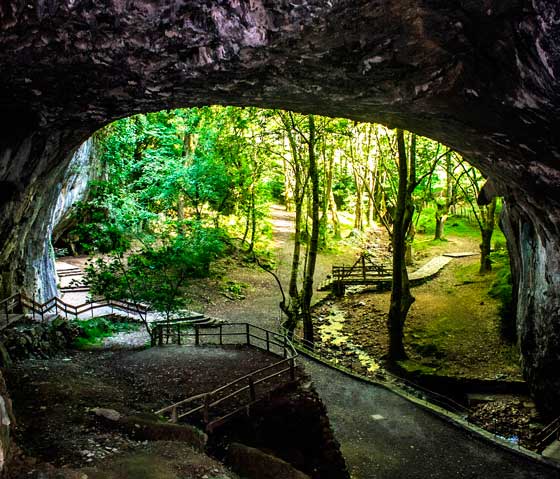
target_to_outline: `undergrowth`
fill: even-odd
[[[73,346],[79,349],[86,348],[100,344],[104,338],[108,337],[116,333],[123,332],[137,331],[140,327],[140,325],[136,323],[122,322],[116,322],[104,317],[99,317],[86,320],[80,320],[75,322],[79,329],[79,337],[73,342]]]

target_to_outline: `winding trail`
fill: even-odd
[[[359,381],[313,360],[301,357],[299,361],[310,376],[327,409],[328,414],[353,479],[421,479],[436,478],[527,479],[560,479],[560,470],[508,451],[458,427],[408,401],[383,387]],[[279,266],[279,274],[289,273],[289,264],[286,260],[291,250],[291,215],[278,207],[272,209],[274,236],[279,257],[284,259]],[[330,263],[326,257],[320,264],[316,279],[329,272]],[[276,303],[276,290],[270,290],[267,296],[272,303]],[[260,294],[259,302],[266,302],[267,298]]]
[[[329,418],[353,479],[414,479],[485,478],[516,479],[541,478],[551,479],[560,477],[560,470],[507,451],[468,432],[423,409],[382,387],[359,381],[310,359],[301,358],[301,362],[313,380],[316,389],[326,406]]]

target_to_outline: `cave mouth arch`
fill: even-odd
[[[126,7],[120,2],[38,2],[29,6],[17,1],[0,6],[0,104],[9,125],[0,134],[0,289],[4,295],[25,287],[44,256],[45,209],[69,159],[68,153],[104,124],[131,113],[206,104],[254,105],[376,122],[413,131],[451,146],[486,174],[507,203],[504,225],[511,253],[518,327],[526,375],[542,405],[553,411],[559,402],[560,320],[560,140],[557,135],[560,101],[556,80],[560,77],[559,10],[557,0],[461,2],[459,6],[411,0],[307,1],[303,2],[248,0],[215,3],[204,0],[158,4],[142,0]]]
[[[165,122],[165,118],[167,118],[169,124],[175,123],[173,121],[174,115],[173,117],[174,112],[170,112],[167,116],[163,115],[163,117],[160,121],[158,115],[164,112],[159,112],[154,114],[154,119],[150,122],[153,126],[154,123]],[[159,134],[155,133],[150,134],[154,136],[154,140],[150,142],[153,146],[152,146],[148,148],[153,148],[155,151],[158,147],[162,148],[160,143],[161,139],[158,139],[158,135]],[[476,242],[473,244],[471,244],[467,247],[463,246],[463,249],[454,250],[457,251],[477,251],[478,245]],[[184,139],[179,131],[183,130],[174,130],[176,134],[176,141],[183,145]],[[429,259],[431,259],[430,257],[422,259],[418,264],[418,260],[417,258],[417,263],[415,267],[411,269],[411,271],[415,269],[419,266],[421,265]],[[324,276],[322,277],[316,276],[315,283],[316,285],[321,282],[324,278]],[[141,132],[142,130],[146,128],[149,130],[155,131],[152,127],[148,126],[139,126]],[[144,125],[145,120],[146,121],[148,121],[145,116],[141,116],[143,117],[143,121],[139,120],[140,121],[136,124]],[[251,130],[253,135],[260,138],[260,134],[255,132],[252,128]],[[115,131],[123,131],[121,130],[110,129],[112,130],[109,130],[114,132],[114,134],[118,136],[118,133]],[[221,224],[224,224],[225,219],[227,223],[227,212],[226,215],[223,220],[222,218]],[[170,207],[171,214],[172,216],[174,215],[173,210],[174,205]],[[138,136],[138,133],[131,133],[132,137],[134,138]],[[422,235],[418,235],[422,238],[427,241],[427,236]],[[72,164],[70,167],[71,170],[75,170],[76,166]],[[449,252],[453,251],[453,249],[444,249],[444,252]],[[436,151],[440,153],[446,149],[442,147],[442,150],[439,149]],[[317,123],[321,123],[323,121],[320,119],[316,119]],[[192,135],[197,135],[197,133],[191,132],[189,132],[189,137],[192,133]],[[473,305],[474,303],[478,304],[477,300],[473,298]],[[83,155],[81,154],[76,156],[79,158],[83,157]],[[193,144],[196,145],[197,141],[193,139]],[[335,261],[334,264],[340,264],[340,261]],[[360,146],[357,147],[358,151],[362,151],[361,150]],[[151,153],[148,157],[153,158],[154,157]],[[364,199],[364,203],[367,203],[368,199]],[[191,214],[194,214],[192,208],[191,210]],[[137,160],[140,161],[145,164],[145,161]],[[139,136],[142,137],[142,133],[140,133]],[[349,263],[351,264],[354,262],[353,260]],[[477,313],[472,312],[475,316]],[[132,126],[136,123],[132,122]],[[164,161],[163,157],[160,161]],[[155,169],[159,171],[159,167]],[[117,149],[115,150],[120,151],[118,147]],[[134,158],[136,158],[136,155],[133,155]],[[157,159],[153,161],[157,162]],[[468,309],[468,306],[465,308]],[[269,132],[270,134],[270,130],[268,130]],[[321,169],[323,168],[325,167],[321,167]],[[352,209],[349,211],[353,211]],[[503,239],[502,237],[502,241],[503,243]],[[451,220],[450,223],[448,224],[451,224]],[[420,171],[419,174],[421,174]],[[453,313],[450,314],[453,315]],[[188,124],[188,119],[187,122]],[[125,141],[127,140],[122,140]],[[207,213],[208,215],[208,210]]]

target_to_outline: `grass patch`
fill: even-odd
[[[248,283],[226,279],[220,286],[220,292],[229,299],[238,300],[245,299],[246,293],[250,286]]]
[[[405,360],[396,362],[403,370],[411,374],[417,374],[421,375],[425,374],[430,375],[435,374],[439,368],[430,366],[410,359]]]
[[[140,329],[140,325],[137,323],[121,322],[115,322],[105,317],[99,317],[86,320],[80,320],[75,322],[79,330],[79,337],[73,342],[73,346],[79,349],[85,349],[100,344],[104,338],[108,337],[116,333],[125,332],[136,331]]]

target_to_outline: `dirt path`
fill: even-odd
[[[224,297],[212,298],[211,304],[204,305],[204,312],[210,316],[220,317],[232,321],[244,321],[270,329],[275,330],[279,324],[280,314],[279,304],[281,300],[281,294],[274,278],[256,266],[254,267],[235,268],[228,272],[228,278],[251,285],[244,300],[238,301],[231,301]],[[273,244],[276,251],[274,256],[276,267],[275,272],[281,280],[287,295],[293,248],[293,229],[294,213],[286,211],[282,205],[271,205],[271,221],[273,233]],[[356,248],[349,244],[343,252],[334,254],[322,253],[318,255],[314,279],[315,287],[330,273],[333,262],[351,264],[355,261]],[[314,291],[313,304],[324,298],[328,293]]]

